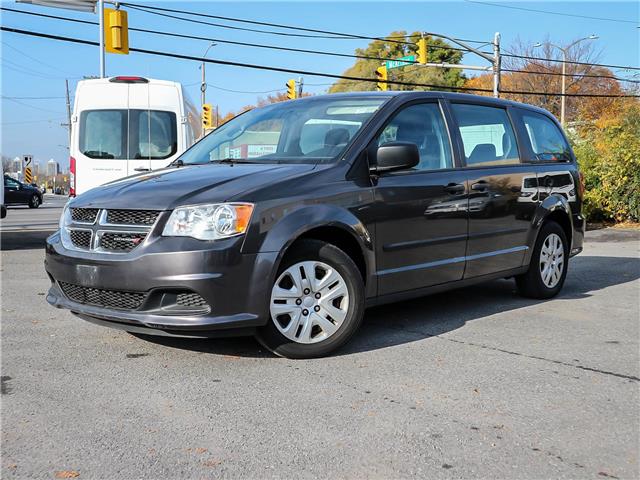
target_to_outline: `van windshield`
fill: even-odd
[[[175,154],[177,150],[177,121],[175,112],[152,110],[118,109],[82,111],[80,115],[80,151],[89,158],[102,159],[165,159]]]
[[[321,98],[312,98],[274,104],[252,110],[236,117],[212,132],[181,156],[180,160],[185,164],[196,164],[221,161],[231,161],[263,163],[333,163],[340,157],[362,126],[380,107],[389,98],[367,96],[351,98],[326,96]]]

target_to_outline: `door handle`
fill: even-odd
[[[471,189],[475,191],[485,191],[489,189],[489,185],[487,181],[481,180],[476,183],[472,184]]]
[[[454,183],[447,184],[444,188],[445,191],[451,194],[459,194],[464,192],[465,188],[466,187],[462,184]]]
[[[150,169],[148,168],[142,167],[141,167],[134,168],[134,171],[141,172],[150,171]]]

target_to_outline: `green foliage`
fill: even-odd
[[[445,69],[413,65],[389,70],[389,80],[437,85],[442,85],[442,90],[449,86],[463,86],[466,79],[460,69]],[[414,32],[407,39],[408,44],[382,40],[373,40],[366,49],[356,49],[356,55],[386,59],[390,60],[417,53],[417,42],[420,37],[420,32]],[[449,49],[451,45],[440,39],[425,37],[427,41],[428,62],[447,63],[460,63],[462,59],[462,52]],[[353,66],[346,70],[342,75],[375,79],[375,69],[380,66],[382,62],[378,60],[358,59]],[[368,91],[375,90],[375,83],[369,82],[354,81],[341,79],[331,86],[329,93],[356,91]],[[389,90],[427,90],[430,88],[397,85],[389,84]],[[390,34],[388,38],[405,37],[406,31],[397,31]]]
[[[595,126],[579,133],[574,140],[574,149],[582,172],[584,176],[586,189],[584,211],[589,221],[612,220],[617,221],[640,221],[640,104],[635,102],[624,107],[615,118],[598,122]]]

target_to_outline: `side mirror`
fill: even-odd
[[[412,168],[419,164],[420,160],[419,150],[416,144],[408,142],[391,142],[378,147],[376,153],[376,164],[371,166],[371,170],[378,173]]]

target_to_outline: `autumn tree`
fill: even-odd
[[[561,96],[557,94],[562,91],[562,53],[552,46],[551,42],[547,41],[538,47],[517,42],[503,58],[501,80],[501,97],[542,107],[556,115],[560,115]],[[566,94],[587,94],[620,95],[626,92],[611,70],[597,66],[598,56],[591,43],[582,42],[567,50],[566,77]],[[608,111],[619,109],[621,99],[601,97],[566,97],[566,117],[570,120],[591,120],[602,117]],[[470,79],[466,82],[465,87],[491,90],[493,86],[493,74],[485,74]],[[513,93],[506,92],[534,92],[537,94]],[[482,95],[492,95],[488,92],[475,92]]]
[[[358,58],[351,67],[344,71],[343,75],[364,78],[376,78],[375,71],[382,63],[381,59],[390,60],[417,53],[417,43],[421,36],[420,32],[415,32],[408,36],[405,31],[392,32],[386,39],[371,41],[366,49],[355,49],[355,55],[365,57],[371,57],[371,59]],[[388,71],[389,80],[425,84],[438,85],[443,87],[462,86],[466,80],[460,69],[448,69],[412,65]],[[462,51],[451,49],[451,45],[442,40],[427,36],[427,46],[428,62],[447,63],[459,64],[462,59]],[[375,83],[371,82],[340,79],[330,87],[329,93],[356,91],[368,91],[375,90]],[[430,88],[389,84],[389,90],[426,90]]]

